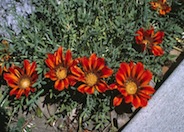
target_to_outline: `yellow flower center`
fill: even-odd
[[[29,87],[31,85],[31,81],[28,77],[25,77],[21,78],[19,82],[19,86],[21,89],[25,89]]]
[[[67,69],[62,67],[60,67],[56,70],[56,74],[57,78],[61,80],[67,77]]]
[[[149,37],[145,37],[145,39],[141,42],[146,45],[147,48],[151,48],[152,45],[154,41],[153,38]]]
[[[150,41],[146,39],[141,42],[145,44],[145,45],[149,45],[150,43]]]
[[[135,94],[136,93],[138,88],[137,87],[136,83],[132,81],[128,82],[127,81],[125,88],[127,93],[130,94]]]
[[[86,78],[86,83],[90,86],[92,86],[96,84],[98,80],[98,77],[93,73],[89,73],[87,74],[85,80]]]

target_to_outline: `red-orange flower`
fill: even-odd
[[[147,49],[152,52],[155,56],[160,56],[164,54],[164,53],[163,49],[158,45],[162,43],[164,35],[164,32],[160,31],[159,31],[156,33],[154,33],[154,28],[152,27],[151,29],[145,30],[142,28],[141,28],[136,32],[137,36],[135,36],[136,43],[140,45],[141,45],[143,51]]]
[[[46,79],[47,78],[49,78],[53,81],[55,81],[54,88],[60,91],[64,89],[65,88],[67,89],[71,83],[72,85],[73,83],[73,76],[71,74],[70,69],[75,63],[76,65],[76,60],[75,62],[72,58],[72,54],[70,50],[67,50],[67,51],[64,57],[63,52],[63,51],[62,47],[59,47],[57,51],[53,54],[48,54],[47,53],[48,57],[45,61],[46,65],[49,67],[50,71],[45,74]]]
[[[103,79],[103,78],[107,78],[112,75],[113,71],[105,65],[105,61],[104,58],[99,58],[95,55],[97,54],[92,54],[89,58],[83,57],[80,60],[82,65],[82,69],[77,66],[71,68],[71,71],[78,81],[82,83],[81,84],[78,88],[78,92],[79,90],[82,94],[83,93],[93,94],[95,90],[96,90],[101,93],[106,91],[108,89],[108,85],[107,84]]]
[[[133,64],[133,62],[128,63],[121,63],[118,71],[116,74],[116,83],[111,85],[112,86],[117,89],[120,93],[120,94],[116,96],[113,100],[113,105],[116,106],[120,105],[123,99],[125,100],[125,103],[132,103],[135,108],[142,107],[146,106],[147,104],[148,99],[150,99],[151,93],[152,95],[155,91],[154,88],[149,85],[149,81],[150,82],[152,78],[152,74],[149,70],[145,70],[143,64],[140,62],[136,63],[138,64]]]
[[[16,98],[19,99],[23,94],[27,96],[28,96],[30,91],[33,92],[35,91],[35,87],[34,89],[32,86],[36,81],[38,77],[38,75],[36,71],[35,72],[36,66],[36,62],[33,62],[31,65],[30,62],[28,60],[24,60],[24,66],[21,68],[18,67],[13,65],[13,66],[8,69],[8,73],[4,73],[4,79],[5,79],[7,83],[12,89],[10,92],[10,95],[16,95]]]
[[[171,7],[168,5],[166,0],[156,0],[158,1],[154,1],[150,2],[152,9],[157,10],[158,11],[160,15],[165,15],[165,14],[170,12],[171,11]]]

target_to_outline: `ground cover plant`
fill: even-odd
[[[55,0],[31,0],[34,11],[26,17],[17,16],[21,32],[17,34],[9,27],[5,28],[10,36],[1,36],[0,53],[0,73],[1,79],[0,96],[1,112],[5,121],[3,126],[7,126],[6,131],[31,131],[27,117],[19,117],[20,113],[32,114],[42,118],[46,116],[46,122],[59,131],[118,131],[123,125],[117,124],[117,120],[112,113],[114,111],[119,115],[126,113],[132,114],[137,110],[150,104],[149,100],[156,90],[151,82],[158,83],[163,78],[162,68],[168,61],[172,62],[174,56],[169,53],[174,47],[179,45],[178,40],[182,41],[184,14],[183,8],[184,4],[182,0],[105,0],[65,0],[61,1]],[[43,111],[47,106],[49,115]],[[16,125],[12,126],[12,122],[16,122]]]

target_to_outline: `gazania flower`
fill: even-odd
[[[82,69],[77,66],[71,68],[71,71],[78,81],[82,83],[81,84],[78,88],[78,91],[82,93],[84,93],[93,94],[95,90],[96,90],[101,93],[106,91],[108,88],[108,84],[107,86],[106,82],[102,79],[107,78],[112,75],[113,71],[105,65],[105,61],[104,58],[99,58],[95,55],[97,54],[93,54],[88,58],[84,57],[80,59],[82,65]]]
[[[153,27],[150,29],[146,30],[142,28],[141,28],[136,32],[137,36],[135,36],[136,43],[140,45],[141,45],[143,51],[147,49],[152,52],[155,56],[160,56],[164,54],[164,53],[163,49],[158,45],[162,43],[164,35],[164,32],[160,31],[159,31],[156,33],[154,33],[154,29]]]
[[[4,73],[4,79],[5,79],[7,83],[12,89],[10,92],[10,95],[16,95],[16,98],[19,99],[23,94],[27,96],[28,96],[30,91],[33,92],[35,91],[35,87],[34,89],[32,86],[36,81],[38,77],[38,75],[36,71],[35,72],[36,66],[36,62],[33,62],[31,65],[28,60],[24,60],[24,64],[23,68],[18,68],[20,67],[13,66],[8,69],[8,73]]]
[[[67,51],[64,57],[63,52],[63,51],[62,47],[59,47],[57,51],[53,54],[48,54],[48,58],[45,61],[46,65],[49,67],[50,71],[45,74],[46,79],[47,78],[49,78],[53,81],[55,81],[54,88],[60,91],[64,89],[69,87],[69,85],[73,83],[73,78],[71,74],[70,69],[72,66],[76,64],[76,60],[75,62],[72,58],[72,54],[70,50]]]
[[[160,15],[165,15],[165,14],[170,12],[171,11],[171,7],[168,5],[166,0],[158,0],[150,2],[152,9],[157,10],[158,11]]]
[[[125,103],[132,103],[135,108],[147,106],[147,100],[150,99],[150,95],[154,93],[155,91],[149,84],[152,78],[152,74],[149,70],[145,70],[142,63],[138,62],[137,64],[133,64],[133,62],[128,63],[121,63],[118,71],[116,74],[116,83],[111,85],[112,86],[117,89],[120,93],[120,94],[116,96],[113,100],[113,105],[116,106],[120,105],[123,99],[125,100]]]

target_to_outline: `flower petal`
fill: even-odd
[[[148,101],[146,100],[148,99],[146,99],[141,96],[139,96],[139,97],[141,101],[141,107],[143,107],[147,106]]]
[[[67,50],[66,54],[65,55],[65,66],[69,66],[68,67],[72,65],[73,60],[72,59],[72,54],[70,50]]]
[[[18,84],[13,81],[14,80],[9,80],[8,82],[8,86],[9,86],[14,89],[17,89],[18,88]]]
[[[69,87],[69,82],[68,78],[65,78],[64,80],[63,78],[64,86],[66,89]]]
[[[137,36],[135,36],[136,42],[137,44],[141,44],[143,40],[143,36],[144,30],[145,29],[141,28],[136,32]]]
[[[117,88],[118,90],[121,94],[122,95],[126,97],[128,94],[125,89],[124,87],[119,87]]]
[[[145,70],[142,74],[140,78],[139,79],[139,80],[141,87],[145,85],[149,85],[147,84],[151,81],[152,77],[152,73],[148,70]]]
[[[101,70],[101,74],[100,78],[107,78],[112,75],[113,72],[114,71],[106,66]]]
[[[20,98],[23,93],[24,95],[24,89],[19,89],[16,94],[16,98],[19,99]]]
[[[86,84],[81,84],[77,89],[78,91],[84,94],[86,92],[85,89],[87,87]]]
[[[151,29],[146,30],[144,34],[146,36],[153,37],[154,35],[154,28],[152,26]]]
[[[141,102],[140,98],[136,95],[135,95],[132,103],[135,108],[137,108],[141,106]]]
[[[113,106],[119,106],[121,103],[123,99],[122,96],[116,96],[115,98],[114,96],[113,102]]]
[[[55,58],[54,56],[55,59],[52,61],[54,61],[56,66],[60,64],[61,64],[65,63],[63,61],[63,50],[61,46],[60,46],[56,52],[54,54]]]
[[[153,94],[155,91],[156,90],[152,87],[148,85],[146,86],[141,87],[141,92],[146,94],[149,95]]]
[[[101,93],[106,91],[107,89],[108,91],[108,87],[106,83],[104,83],[106,82],[101,80],[97,85],[96,87],[97,91],[101,92]]]
[[[144,93],[143,94],[140,90],[138,93],[139,98],[140,97],[142,97],[146,99],[150,99],[151,98],[150,95],[148,95]]]
[[[109,90],[112,90],[117,89],[117,85],[114,83],[109,85]]]
[[[27,97],[28,97],[30,90],[31,90],[29,86],[28,88],[25,89],[24,92],[26,96]]]
[[[95,86],[91,87],[87,86],[85,88],[85,92],[89,94],[93,94],[95,90]]]
[[[140,77],[144,71],[144,67],[142,63],[140,62],[138,62],[132,69],[131,76],[132,74],[132,78],[140,78]]]
[[[96,68],[97,62],[97,57],[95,53],[94,53],[90,56],[89,61],[89,69],[91,70]]]
[[[48,54],[48,59],[45,60],[46,65],[51,69],[55,68],[55,58],[53,54]]]
[[[54,86],[56,90],[62,91],[64,88],[65,87],[64,82],[63,80],[59,80],[55,81],[55,82]]]
[[[154,40],[154,44],[158,44],[162,43],[164,35],[164,32],[160,31],[156,33],[153,38]]]
[[[30,71],[30,64],[28,60],[24,60],[23,64],[24,62],[24,67],[26,71],[26,75],[29,75]]]
[[[16,95],[18,91],[18,89],[12,89],[9,94],[11,95],[9,96]]]
[[[73,75],[78,76],[76,77],[81,77],[79,76],[84,75],[84,72],[77,66],[73,66],[75,67],[71,67],[71,69],[70,69]]]
[[[97,63],[96,66],[96,71],[99,71],[103,69],[105,65],[105,61],[104,58],[98,58],[96,62]]]
[[[119,85],[123,86],[125,81],[125,78],[123,74],[120,73],[122,72],[118,72],[115,77],[116,77],[116,80]]]
[[[125,102],[128,103],[133,102],[133,98],[134,100],[133,95],[126,95],[128,96],[124,97],[125,98]]]
[[[9,73],[4,73],[4,79],[8,82],[10,80],[17,84],[19,80],[19,78],[13,74]]]
[[[129,65],[128,64],[123,62],[123,63],[120,64],[120,69],[119,69],[125,76],[126,78],[128,76],[129,78],[130,74],[130,70],[131,70]]]
[[[53,81],[56,81],[58,79],[54,70],[51,70],[45,74],[46,79],[47,78],[49,78]]]
[[[35,63],[34,61],[30,67],[29,71],[27,75],[30,76],[33,74],[36,68],[36,61]],[[25,68],[26,68],[26,67],[25,66]]]
[[[76,78],[74,78],[76,77],[72,75],[68,75],[68,77],[67,77],[69,81],[69,85],[74,86],[77,82]]]
[[[81,61],[84,71],[88,71],[89,69],[89,62],[88,58],[84,57],[80,59],[82,60]]]
[[[152,53],[156,56],[162,56],[164,53],[163,49],[159,46],[152,46],[152,50],[151,48]]]

